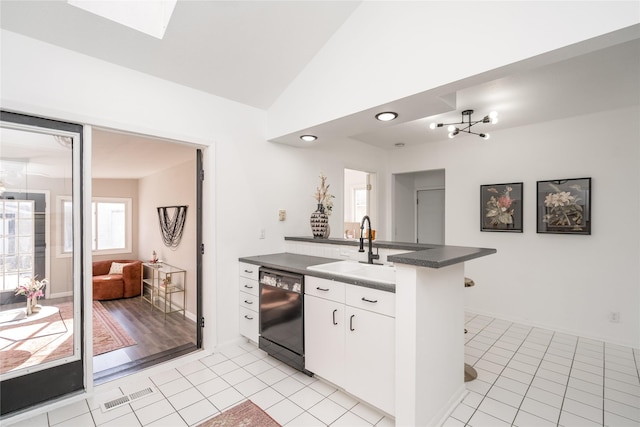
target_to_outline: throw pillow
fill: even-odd
[[[129,264],[127,263],[122,263],[112,262],[109,273],[107,274],[123,274],[123,267]]]

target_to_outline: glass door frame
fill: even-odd
[[[2,410],[0,415],[4,416],[59,398],[92,389],[92,376],[86,374],[91,370],[92,327],[86,319],[92,319],[91,303],[87,304],[86,300],[91,297],[91,292],[84,292],[86,278],[91,275],[90,252],[91,244],[87,245],[88,239],[85,224],[91,224],[86,219],[90,211],[90,197],[84,196],[91,193],[91,181],[88,177],[85,166],[90,158],[90,149],[85,150],[85,141],[90,135],[90,127],[16,113],[1,110],[0,118],[3,127],[39,133],[67,136],[72,137],[72,196],[74,201],[73,212],[74,251],[72,265],[74,322],[78,321],[79,328],[74,328],[72,356],[68,357],[23,371],[20,375],[4,378],[0,384],[0,396],[2,396]]]

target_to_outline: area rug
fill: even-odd
[[[14,370],[73,355],[73,304],[69,302],[56,305],[60,312],[42,319],[27,322],[17,325],[3,324],[0,328],[0,373],[4,373]],[[136,344],[134,340],[98,301],[93,301],[93,343],[94,356]],[[11,339],[21,335],[30,339],[15,342]]]
[[[213,418],[198,425],[198,427],[240,427],[280,427],[280,424],[278,423],[259,407],[250,400],[248,400],[220,414]]]

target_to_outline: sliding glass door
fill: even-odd
[[[83,331],[82,290],[83,265],[82,126],[2,111],[0,117],[0,407],[2,416],[85,388],[82,341]],[[71,217],[65,216],[63,200],[70,201]]]

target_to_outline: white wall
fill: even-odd
[[[639,23],[640,19],[640,3],[636,1],[464,1],[364,1],[353,13],[269,110],[269,139],[274,138],[407,97],[547,52]],[[537,57],[538,66],[548,59]]]
[[[479,143],[469,138],[460,138],[403,150],[391,150],[390,173],[446,168],[446,244],[496,248],[497,254],[466,263],[466,275],[474,279],[476,286],[465,291],[469,310],[622,344],[640,346],[640,246],[640,147],[639,107],[635,107],[493,132],[491,140]],[[592,177],[592,236],[536,234],[536,180],[542,180]],[[524,233],[479,232],[479,185],[503,182],[524,182]],[[620,312],[620,323],[609,323],[608,315],[610,311]]]
[[[144,261],[150,260],[154,249],[160,260],[177,268],[186,270],[186,305],[187,315],[190,319],[195,321],[197,312],[196,300],[196,245],[197,241],[196,226],[196,157],[195,148],[193,154],[194,160],[181,164],[141,179],[138,182],[139,227],[138,240],[139,251],[138,258]],[[163,242],[160,229],[157,208],[161,206],[178,206],[183,205],[188,206],[183,235],[179,245],[174,248],[166,247]]]
[[[313,197],[321,171],[327,176],[336,197],[335,212],[342,212],[342,185],[344,168],[384,172],[385,162],[380,150],[349,140],[327,141],[304,150],[266,142],[266,112],[120,67],[3,30],[2,43],[1,105],[4,109],[193,143],[203,145],[205,170],[203,219],[205,251],[203,270],[204,313],[208,326],[204,331],[204,346],[209,347],[238,338],[237,303],[238,257],[284,251],[284,235],[311,235],[309,216],[317,207]],[[336,231],[342,229],[342,214],[330,216],[331,227]],[[287,209],[287,221],[278,222],[278,209]],[[140,257],[147,257],[147,249],[140,244]],[[265,228],[266,239],[259,239],[260,230]],[[381,215],[381,225],[386,219]]]

